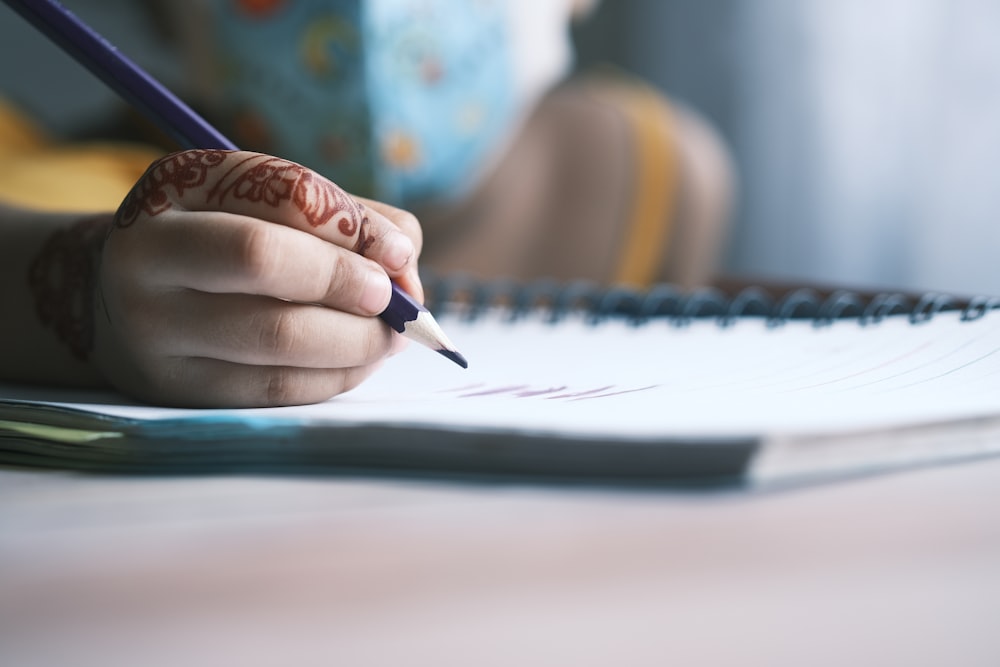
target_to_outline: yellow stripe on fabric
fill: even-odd
[[[678,160],[671,110],[663,96],[645,84],[634,82],[619,85],[624,111],[629,121],[633,134],[634,167],[632,206],[614,277],[615,282],[639,286],[649,285],[657,279],[673,220],[677,192]]]
[[[162,155],[162,150],[140,144],[111,142],[59,143],[51,140],[37,124],[10,104],[0,98],[0,202],[29,209],[54,212],[98,212],[116,209],[135,182],[145,171],[149,164]]]
[[[48,138],[39,126],[33,122],[4,100],[0,99],[0,155],[7,153],[17,153],[32,150],[36,150],[48,144]]]
[[[97,212],[115,210],[136,181],[162,152],[141,147],[91,143],[84,146],[67,146],[63,148],[49,148],[21,153],[0,153],[0,200],[8,204],[34,210],[54,212]]]

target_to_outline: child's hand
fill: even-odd
[[[357,385],[404,340],[376,317],[390,301],[390,276],[419,300],[423,296],[416,269],[422,234],[414,216],[382,204],[354,199],[334,184],[302,166],[277,158],[256,153],[195,150],[168,155],[150,168],[121,205],[103,250],[98,285],[94,363],[114,385],[128,393],[157,403],[223,406],[283,405],[321,401]]]

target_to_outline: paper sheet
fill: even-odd
[[[240,418],[435,425],[450,428],[496,428],[643,437],[682,436],[704,437],[830,432],[896,426],[997,414],[1000,410],[1000,316],[990,314],[976,321],[962,321],[957,313],[942,313],[927,322],[912,325],[906,315],[891,316],[874,325],[847,320],[823,327],[804,320],[771,327],[761,318],[744,318],[725,328],[713,320],[693,321],[683,327],[661,321],[636,326],[619,320],[594,324],[580,315],[552,324],[541,314],[511,324],[504,313],[493,313],[472,321],[443,316],[439,321],[471,363],[467,371],[415,344],[387,362],[383,369],[357,389],[320,405],[245,411],[172,410],[132,405],[98,405],[109,414],[149,419],[233,416]],[[7,390],[7,398],[27,395]]]

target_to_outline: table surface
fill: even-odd
[[[0,663],[7,665],[435,665],[747,665],[1000,665],[1000,523],[1000,458],[778,491],[721,491],[637,490],[375,478],[199,477],[115,477],[23,470],[0,470]]]

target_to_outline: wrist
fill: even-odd
[[[101,250],[112,214],[73,215],[44,213],[0,207],[0,274],[6,287],[0,295],[0,304],[5,320],[0,328],[0,379],[64,385],[92,386],[105,384],[90,361],[94,343],[94,317],[97,301],[95,294]]]
[[[74,358],[82,362],[88,361],[94,347],[94,319],[98,301],[98,275],[102,249],[113,218],[108,213],[84,218],[51,234],[28,265],[27,277],[38,320],[42,326],[52,331]]]

